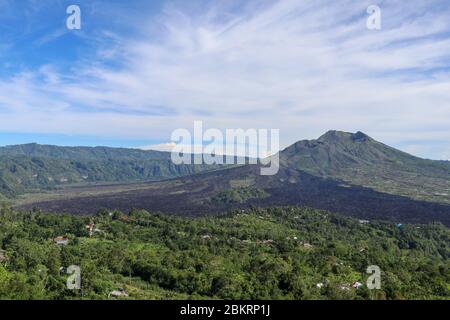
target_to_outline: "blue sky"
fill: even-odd
[[[436,159],[450,159],[450,2],[445,0],[411,1],[298,0],[162,1],[132,0],[126,1],[0,0],[0,145],[33,142],[63,145],[162,146],[170,141],[171,131],[180,128],[192,129],[194,120],[203,120],[205,126],[222,130],[240,128],[279,128],[282,148],[303,138],[316,138],[329,129],[364,132],[383,142],[419,156]],[[66,8],[73,3],[81,7],[82,30],[66,30]],[[375,3],[381,8],[382,30],[366,29],[367,7]]]

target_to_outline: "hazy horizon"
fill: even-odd
[[[128,144],[126,140],[119,141],[117,140],[102,140],[105,141],[109,141],[109,143],[101,144],[96,144],[97,137],[84,137],[84,144],[79,144],[75,142],[70,143],[70,136],[64,138],[64,142],[58,143],[58,137],[53,138],[49,137],[44,138],[41,142],[22,140],[17,140],[20,142],[10,144],[3,141],[1,132],[0,134],[0,147],[6,147],[11,146],[32,144],[45,145],[64,147],[98,147],[121,148],[135,149],[147,151],[155,151],[170,152],[173,146],[169,146],[169,143],[163,144],[153,144],[149,145],[144,144],[145,141],[137,142],[135,141]],[[395,146],[389,145],[399,150],[420,158],[432,160],[450,161],[450,159],[434,159],[421,156],[401,149]],[[237,156],[248,156],[245,149],[242,145],[241,148],[237,148]],[[306,139],[300,138],[293,143],[303,140],[314,140],[320,138],[318,137],[311,139]],[[283,150],[293,144],[282,147],[278,150]],[[75,137],[75,141],[80,141],[80,137]],[[327,130],[332,131],[345,132],[341,130],[334,130]],[[217,153],[219,154],[228,155],[226,153]],[[374,139],[382,143],[385,142]],[[359,130],[364,133],[366,132]]]

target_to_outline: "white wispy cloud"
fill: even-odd
[[[170,152],[178,145],[174,142],[170,142],[166,143],[162,143],[160,144],[148,145],[139,147],[139,149],[146,150],[150,150],[163,151]],[[191,145],[186,145],[189,146]]]
[[[366,30],[366,9],[373,1],[306,1],[284,0],[285,1],[204,2],[193,10],[184,5],[169,4],[158,18],[147,22],[139,21],[140,34],[110,34],[115,44],[98,42],[97,55],[74,63],[73,73],[60,73],[57,66],[48,66],[0,81],[0,126],[5,130],[90,134],[104,136],[125,136],[134,138],[167,141],[172,130],[178,128],[191,128],[194,120],[203,120],[206,126],[220,128],[280,128],[283,147],[301,138],[314,138],[330,128],[352,131],[361,130],[387,143],[400,146],[423,156],[439,158],[450,150],[450,142],[429,148],[438,141],[450,141],[450,36],[450,6],[444,1],[383,1],[380,5],[382,12],[382,31]],[[104,60],[118,62],[118,66],[109,66]],[[409,148],[405,141],[415,141]]]

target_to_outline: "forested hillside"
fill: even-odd
[[[224,299],[450,299],[450,230],[439,223],[424,225],[397,225],[389,222],[361,221],[322,211],[297,207],[240,210],[226,216],[190,219],[151,214],[145,211],[133,211],[128,214],[103,211],[92,217],[35,213],[18,213],[2,208],[0,216],[0,299],[149,299],[215,298]],[[81,266],[82,290],[67,290],[66,285],[66,268],[71,265]],[[382,270],[380,290],[370,290],[365,286],[368,275],[365,271],[369,265],[378,265]]]
[[[0,148],[0,197],[13,197],[26,192],[38,191],[65,185],[113,182],[127,182],[165,179],[187,175],[209,170],[214,170],[218,166],[194,165],[174,165],[170,158],[170,152],[146,151],[135,149],[109,148],[105,147],[63,147],[32,144],[11,146]]]

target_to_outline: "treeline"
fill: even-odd
[[[83,217],[35,212],[19,213],[5,208],[0,211],[0,299],[185,299],[215,298],[224,299],[450,299],[450,230],[441,224],[417,225],[397,225],[393,223],[373,221],[361,221],[322,211],[296,207],[236,211],[226,216],[195,219],[182,218],[155,214],[137,210],[127,213],[101,211],[94,217]],[[370,264],[381,268],[381,289],[370,290],[365,284],[369,275],[365,271]],[[79,266],[81,271],[81,289],[69,290],[65,284],[69,275],[65,272],[70,265]]]
[[[235,188],[231,188],[226,190],[219,193],[211,199],[213,203],[234,204],[240,204],[244,203],[248,200],[253,199],[259,199],[268,197],[269,195],[268,193],[261,189],[256,188],[252,187],[239,187]]]

